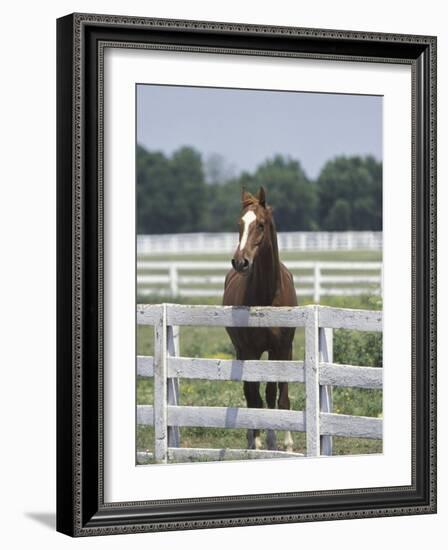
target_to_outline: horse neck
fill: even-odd
[[[271,305],[278,290],[280,279],[280,263],[278,249],[277,238],[274,225],[271,224],[270,239],[266,241],[260,249],[258,254],[254,262],[251,274],[247,279],[246,290],[246,305],[253,306],[266,306]]]

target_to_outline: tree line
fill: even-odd
[[[237,176],[225,168],[220,157],[204,162],[199,152],[190,147],[182,147],[169,156],[161,152],[148,151],[138,145],[136,162],[137,176],[137,233],[142,234],[236,231],[240,207],[241,187],[255,193],[262,184],[267,191],[268,203],[273,206],[277,229],[281,231],[309,231],[382,230],[382,163],[369,156],[336,157],[325,164],[315,180],[309,179],[298,160],[278,155],[265,161],[252,172],[243,172]]]

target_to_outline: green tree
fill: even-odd
[[[190,148],[184,147],[176,151],[170,159],[160,152],[149,152],[139,146],[137,150],[137,232],[142,233],[172,233],[202,230],[202,222],[207,198],[200,154]]]
[[[240,176],[219,185],[209,185],[209,208],[207,230],[216,231],[236,231],[241,207],[241,191],[242,187],[256,194],[261,184],[266,188],[268,204],[273,206],[277,229],[281,231],[296,230],[311,230],[316,228],[315,218],[317,198],[315,184],[309,181],[300,165],[297,161],[278,155],[260,165],[254,173],[243,172]]]
[[[288,231],[313,230],[317,229],[316,218],[317,195],[315,183],[309,180],[298,161],[278,155],[260,165],[250,180],[250,186],[255,192],[262,184],[267,192],[267,201],[273,208],[277,230],[282,231]]]
[[[371,156],[363,157],[346,157],[342,156],[328,162],[324,166],[318,178],[317,183],[319,201],[318,214],[321,230],[382,230],[382,165]]]
[[[241,208],[241,181],[239,177],[238,179],[232,179],[222,184],[208,185],[208,197],[207,208],[204,231],[219,232],[225,231],[232,232],[238,231],[238,219]]]
[[[139,146],[137,152],[137,232],[142,233],[171,233],[205,231],[236,231],[241,207],[241,187],[255,193],[262,184],[267,192],[268,204],[272,205],[278,231],[318,230],[382,230],[382,165],[371,157],[339,157],[326,163],[317,181],[310,181],[298,161],[279,155],[262,163],[253,173],[243,172],[237,177],[232,177],[230,170],[226,176],[220,167],[225,161],[220,158],[214,182],[206,183],[201,155],[191,147],[182,147],[170,157],[160,152],[150,152]]]
[[[343,231],[347,229],[350,225],[351,221],[351,207],[349,203],[346,199],[337,199],[331,208],[326,219],[326,226],[331,229],[337,231]]]
[[[202,162],[200,154],[192,148],[188,147],[183,147],[174,153],[171,159],[172,176],[176,184],[176,210],[180,218],[177,225],[179,232],[193,232],[203,230],[203,223],[205,208],[206,210],[207,191],[203,173]]]

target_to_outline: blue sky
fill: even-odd
[[[157,150],[169,154],[184,145],[192,146],[200,152],[205,160],[211,155],[219,153],[237,174],[243,170],[252,171],[263,161],[278,154],[292,157],[300,161],[308,177],[315,178],[326,161],[338,155],[373,155],[377,160],[382,160],[382,97],[370,96],[253,90],[150,85],[137,85],[137,142],[149,150]]]

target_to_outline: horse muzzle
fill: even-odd
[[[242,273],[248,272],[250,267],[250,263],[248,259],[246,258],[238,258],[240,259],[233,258],[231,261],[233,267],[237,272]]]

